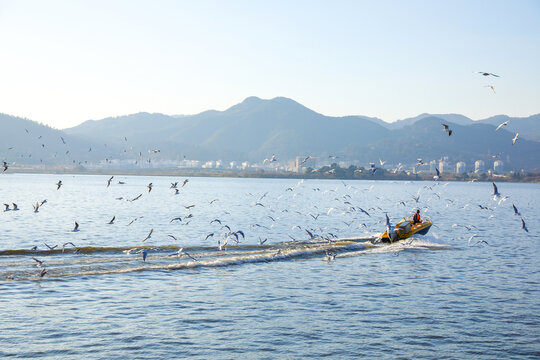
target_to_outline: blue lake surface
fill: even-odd
[[[0,201],[20,209],[1,212],[0,249],[0,358],[138,359],[159,358],[229,359],[236,358],[426,358],[449,359],[540,358],[540,184],[497,183],[501,197],[493,199],[492,183],[352,181],[268,179],[192,178],[182,187],[183,178],[131,176],[115,176],[107,188],[109,176],[12,174],[0,175]],[[372,241],[385,229],[385,212],[394,223],[418,209],[435,223],[428,234],[389,245]],[[169,185],[178,180],[178,196]],[[32,205],[45,201],[35,213]],[[521,216],[514,215],[513,204],[519,209]],[[337,255],[332,261],[327,258],[327,252]],[[529,231],[522,229],[522,217]],[[76,221],[80,231],[72,232]],[[64,184],[56,191],[58,179]]]

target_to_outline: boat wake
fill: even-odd
[[[171,245],[155,247],[150,246],[140,247],[86,247],[75,249],[56,249],[48,251],[28,250],[6,250],[0,252],[0,280],[20,280],[55,279],[73,276],[87,276],[113,274],[121,274],[146,271],[169,271],[189,269],[226,267],[246,264],[322,258],[328,260],[372,254],[389,253],[398,253],[405,250],[438,250],[449,249],[448,245],[435,243],[425,239],[412,238],[392,244],[374,243],[375,237],[366,237],[362,238],[347,238],[330,241],[313,240],[302,242],[286,242],[263,246],[245,245],[233,246],[220,250],[215,247],[188,247],[181,249],[177,246]],[[42,269],[48,270],[45,276],[39,276]],[[144,250],[147,254],[146,261],[141,257]]]

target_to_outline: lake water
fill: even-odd
[[[182,187],[183,178],[115,176],[107,188],[107,176],[7,174],[0,175],[0,202],[18,205],[19,210],[1,212],[0,265],[0,357],[65,359],[160,358],[228,359],[237,358],[450,358],[455,359],[540,358],[540,198],[540,184],[497,183],[501,197],[493,200],[491,183],[405,182],[203,178],[192,178]],[[394,223],[417,208],[435,224],[427,235],[388,245],[371,242],[385,228],[385,212]],[[530,232],[522,230],[521,217],[513,214],[512,203],[518,208]],[[178,180],[178,196],[169,185]],[[326,259],[326,251],[337,255],[333,260]],[[45,201],[36,213],[32,205]],[[72,232],[76,221],[80,231]]]

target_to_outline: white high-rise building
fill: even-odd
[[[477,160],[475,163],[475,168],[474,172],[477,173],[484,173],[485,171],[485,165],[483,160]]]
[[[500,174],[504,173],[504,165],[503,161],[499,160],[496,160],[494,163],[493,168],[493,172],[496,174]]]
[[[466,172],[466,163],[462,161],[461,161],[456,164],[456,174],[465,174]]]

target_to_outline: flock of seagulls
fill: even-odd
[[[347,193],[335,198],[336,206],[322,212],[299,214],[310,218],[317,223],[321,217],[330,216],[337,208],[341,208],[342,214],[348,214],[354,216],[352,221],[342,221],[345,226],[350,227],[357,224],[358,229],[367,228],[366,220],[358,220],[372,218],[371,212],[384,213],[383,208],[373,207],[366,210],[358,205],[353,204],[351,195]],[[246,233],[242,230],[234,230],[221,219],[216,218],[210,222],[209,226],[216,226],[216,229],[206,235],[205,240],[217,238],[217,250],[221,251],[230,246],[229,241],[238,245],[246,239]],[[256,222],[250,226],[270,230],[279,219],[278,213],[288,213],[288,209],[277,209],[269,207],[265,202],[268,192],[259,196],[248,194],[255,198],[252,204],[254,208],[259,207],[268,211],[264,221],[272,221],[268,224]],[[290,231],[299,230],[310,240],[322,240],[331,242],[339,237],[335,234],[339,229],[328,230],[320,226],[308,227],[301,225],[295,225]],[[182,181],[171,182],[169,189],[174,191],[174,195],[179,195],[181,189],[189,183],[189,178]],[[184,216],[178,216],[171,219],[170,223],[177,222],[187,226],[194,215],[191,213]],[[498,206],[509,198],[502,197],[495,183],[493,182],[493,199],[498,201]],[[513,214],[521,218],[521,230],[529,232],[524,219],[516,205],[512,204]],[[186,252],[182,247],[169,256],[185,256],[195,261],[199,261],[196,257]],[[42,268],[38,276],[42,277],[49,273],[44,267],[44,261],[32,257],[37,267]],[[284,192],[291,192],[296,196],[299,188],[303,186],[303,179],[296,186],[286,188]],[[149,248],[134,249],[141,255],[144,262],[148,260]],[[4,212],[20,210],[16,203],[8,204],[4,203]],[[436,186],[443,186],[438,181],[435,185],[426,186],[440,201],[443,194],[432,190]],[[421,201],[420,191],[415,195],[411,195],[413,206],[418,206]],[[336,258],[336,253],[326,250],[324,260],[331,261]],[[62,245],[62,252],[70,245],[76,254],[79,250],[73,242],[67,242]],[[44,200],[33,205],[34,214],[38,212],[48,200]],[[442,123],[443,131],[452,137],[453,131],[448,124]],[[373,176],[379,170],[375,162],[371,162],[369,170]],[[276,154],[272,154],[269,158],[264,159],[264,163],[273,163],[278,161]],[[155,234],[152,227],[141,243],[148,241]],[[372,188],[360,190],[344,183],[345,189],[357,191],[371,191]],[[499,77],[499,75],[487,72],[477,72],[485,77]],[[106,181],[105,187],[110,188],[113,183],[114,176],[110,176]],[[307,155],[299,162],[299,166],[305,164],[313,156]],[[61,179],[55,185],[57,191],[61,191],[64,184]],[[495,132],[508,125],[508,120],[496,126]],[[6,160],[2,161],[3,173],[9,169],[9,164]],[[390,225],[389,216],[385,214],[389,235],[393,230]],[[267,237],[263,239],[259,237],[257,245],[262,246],[268,241]],[[142,192],[138,195],[126,201],[135,202],[143,196]],[[72,232],[77,232],[81,231],[79,224],[76,220]],[[145,186],[149,195],[154,186],[152,182]],[[474,234],[468,238],[468,245],[477,238],[478,234]],[[436,168],[435,182],[441,179],[440,171]],[[463,225],[468,232],[474,229],[476,225]],[[196,207],[196,203],[184,207],[188,212]],[[293,241],[299,241],[299,235],[287,235]],[[106,224],[115,225],[116,215],[112,217]],[[478,204],[479,210],[491,210],[488,206]],[[516,144],[519,135],[517,131],[512,141],[512,145]],[[485,240],[480,238],[473,245],[485,243],[489,245]],[[48,250],[55,250],[59,245],[51,246],[45,243]],[[171,234],[166,235],[177,242],[180,238]],[[387,163],[379,157],[378,164],[382,167]],[[127,226],[144,217],[140,216],[131,220]],[[154,154],[160,153],[160,149],[152,149],[148,152]],[[425,164],[422,159],[417,158],[417,165]],[[403,206],[408,206],[405,200],[401,200],[399,204]],[[330,154],[329,158],[333,160],[339,157]],[[495,94],[495,88],[491,85],[485,85],[489,87]],[[66,144],[65,138],[61,137],[62,144]],[[449,205],[453,199],[445,199]],[[210,204],[220,200],[214,198]],[[321,191],[315,187],[312,191]],[[332,169],[327,172],[331,173],[336,169]],[[121,185],[126,183],[117,181]],[[425,212],[430,209],[425,207]],[[320,210],[314,205],[315,209]]]

